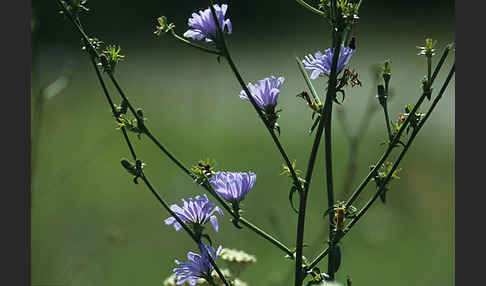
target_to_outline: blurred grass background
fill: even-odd
[[[32,123],[32,285],[159,285],[171,273],[175,259],[184,260],[188,250],[196,250],[187,236],[163,225],[166,213],[143,185],[134,185],[118,160],[130,155],[115,125],[87,56],[80,48],[80,40],[70,23],[57,13],[55,1],[33,1],[33,22],[32,97],[37,96],[41,87],[54,80],[67,69],[71,73],[71,83],[61,93],[45,102],[40,120]],[[216,159],[218,168],[239,171],[253,170],[257,175],[257,184],[244,202],[245,216],[290,246],[294,247],[297,216],[291,211],[288,201],[289,179],[279,176],[282,160],[262,124],[249,104],[239,99],[240,87],[226,64],[217,62],[215,57],[187,48],[167,37],[156,38],[153,33],[157,16],[165,15],[176,24],[176,30],[183,34],[190,13],[206,6],[204,1],[146,1],[142,2],[87,1],[91,11],[81,17],[89,35],[110,43],[120,44],[127,60],[118,66],[116,77],[135,106],[144,108],[148,125],[166,147],[188,166],[208,157]],[[400,181],[393,182],[386,206],[378,202],[342,243],[343,262],[336,278],[341,281],[350,275],[355,285],[454,285],[454,80],[436,111],[419,136],[401,166]],[[228,38],[229,46],[245,80],[253,82],[270,75],[284,76],[286,80],[279,99],[279,107],[283,109],[279,123],[282,128],[281,140],[291,158],[296,159],[298,168],[305,169],[313,137],[306,134],[311,122],[311,114],[304,102],[294,96],[305,89],[305,83],[296,67],[294,57],[325,50],[331,43],[327,24],[292,1],[230,1],[229,14],[233,23],[233,34]],[[390,109],[392,118],[420,96],[419,83],[425,73],[425,60],[417,55],[416,45],[422,44],[425,37],[437,39],[440,48],[455,39],[455,21],[452,1],[430,1],[425,4],[418,1],[364,1],[356,33],[358,49],[350,64],[359,74],[364,87],[348,89],[345,104],[336,108],[344,111],[351,127],[357,127],[369,99],[374,96],[376,88],[370,67],[388,58],[392,59],[392,86],[395,93]],[[241,249],[257,256],[258,263],[249,267],[241,278],[253,285],[292,285],[293,262],[283,259],[282,253],[246,229],[236,230],[226,216],[221,219],[220,234],[211,233],[214,241],[226,247]],[[138,155],[146,164],[146,173],[167,201],[177,203],[183,198],[200,194],[201,190],[185,176],[145,138],[139,140],[133,136]],[[304,249],[305,256],[312,258],[324,247],[326,220],[321,219],[327,204],[324,188],[324,155],[321,147],[310,192],[305,240],[310,246]],[[377,112],[373,117],[357,158],[359,168],[353,186],[358,184],[384,150],[385,131],[382,112]],[[349,155],[348,143],[341,126],[334,116],[334,166],[337,200],[346,199],[341,191]],[[449,59],[434,88],[437,92],[451,64]],[[370,184],[363,195],[370,196],[375,188]],[[325,87],[325,80],[316,84],[321,93]],[[366,197],[358,201],[358,207],[364,203]]]

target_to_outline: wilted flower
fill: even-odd
[[[213,247],[200,244],[198,246],[201,255],[191,252],[187,253],[188,261],[186,262],[180,262],[176,259],[175,261],[179,268],[174,268],[175,277],[177,278],[177,285],[184,284],[188,279],[189,285],[195,286],[199,277],[208,280],[212,280],[211,273],[214,267],[211,265],[209,257],[211,257],[214,262],[222,249],[221,245],[216,251]]]
[[[322,73],[329,76],[331,71],[332,61],[334,53],[334,49],[330,49],[325,50],[325,54],[323,54],[319,51],[315,52],[315,56],[310,55],[306,56],[303,62],[305,69],[312,70],[310,78],[314,80]],[[355,51],[352,49],[341,45],[339,57],[337,65],[337,74],[347,65]]]
[[[264,110],[268,106],[275,106],[277,103],[278,96],[280,92],[280,89],[286,78],[280,77],[278,79],[274,76],[272,76],[258,81],[258,83],[254,85],[250,83],[247,86],[253,98],[259,107]],[[240,94],[240,98],[244,100],[249,101],[249,99],[245,91],[242,90]]]
[[[225,261],[232,274],[237,277],[240,276],[241,272],[250,264],[254,263],[257,261],[256,257],[245,252],[241,250],[223,248],[220,255],[221,259]]]
[[[207,222],[210,221],[215,231],[219,231],[218,221],[216,215],[213,213],[217,212],[223,217],[223,213],[220,208],[216,206],[211,202],[210,202],[205,194],[204,197],[196,196],[195,199],[189,198],[188,201],[182,199],[183,204],[182,208],[174,204],[169,207],[184,223],[188,222],[192,224],[194,229],[200,229],[201,226]],[[165,225],[173,225],[176,231],[179,231],[182,227],[177,221],[174,217],[170,217],[165,220]]]
[[[216,172],[216,175],[210,178],[210,182],[213,187],[218,194],[227,200],[232,203],[239,203],[253,187],[256,180],[256,174],[252,173],[232,172]]]
[[[203,11],[199,11],[199,14],[193,13],[191,18],[189,18],[188,22],[188,26],[192,28],[184,33],[184,37],[191,38],[197,40],[201,40],[203,39],[207,42],[212,42],[215,38],[217,34],[217,27],[213,16],[210,8]],[[228,5],[223,3],[220,8],[219,4],[214,4],[214,8],[216,13],[217,19],[222,31],[224,32],[226,26],[226,32],[231,35],[232,29],[232,25],[230,19],[224,20]]]

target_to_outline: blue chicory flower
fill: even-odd
[[[211,177],[210,180],[211,185],[212,185],[217,193],[225,199],[232,203],[239,203],[253,187],[255,183],[256,179],[256,174],[252,173],[232,172],[216,172],[215,176]]]
[[[188,201],[182,199],[183,204],[182,208],[175,204],[171,205],[170,208],[184,223],[191,223],[200,226],[210,221],[216,233],[219,229],[217,216],[213,213],[217,212],[223,217],[223,213],[219,207],[215,206],[215,204],[208,200],[207,196],[205,194],[204,197],[196,196],[195,199],[189,198]],[[173,225],[176,231],[179,231],[182,227],[177,221],[174,217],[170,217],[164,220],[166,225]]]
[[[250,83],[247,86],[253,98],[259,107],[264,110],[268,106],[275,106],[277,103],[278,96],[280,92],[280,89],[285,79],[284,77],[279,77],[278,79],[274,76],[272,76],[258,81],[258,83],[254,85]],[[245,91],[243,89],[240,93],[240,98],[244,100],[249,101],[249,99]]]
[[[176,259],[175,262],[180,268],[174,268],[175,277],[178,279],[177,283],[178,285],[183,284],[188,280],[190,286],[196,285],[198,278],[202,278],[208,280],[212,279],[211,274],[213,267],[210,262],[209,255],[215,262],[217,257],[220,253],[222,248],[220,245],[216,251],[213,247],[200,244],[198,245],[201,255],[191,252],[187,253],[188,261],[186,262],[180,262]]]
[[[303,62],[305,69],[312,70],[310,78],[314,80],[322,73],[329,76],[331,70],[332,60],[335,49],[330,49],[325,50],[325,54],[323,54],[319,51],[315,52],[315,56],[310,55],[306,56]],[[355,51],[355,50],[341,45],[339,57],[337,65],[337,74],[347,65]]]
[[[203,40],[203,39],[207,42],[212,42],[216,38],[217,32],[217,27],[213,16],[210,8],[208,8],[203,11],[199,11],[199,14],[195,13],[192,14],[192,18],[189,18],[188,25],[191,29],[187,30],[183,35],[184,37],[191,38],[197,40]],[[216,15],[222,31],[224,32],[226,27],[226,32],[231,35],[232,31],[232,25],[230,19],[225,20],[225,16],[228,6],[227,4],[222,4],[221,7],[217,4],[214,4]]]

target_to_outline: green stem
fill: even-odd
[[[171,33],[174,38],[185,44],[189,46],[205,52],[217,55],[221,55],[222,54],[218,51],[207,48],[196,44],[191,42],[188,40],[176,34],[175,31],[171,30]]]
[[[325,132],[325,154],[326,176],[327,191],[328,201],[328,209],[332,209],[334,205],[333,179],[332,170],[332,147],[331,129],[332,107],[331,103],[327,111],[328,117],[326,121]],[[334,225],[334,216],[332,211],[329,216],[329,244],[331,247],[334,243],[333,231]],[[328,265],[328,273],[330,281],[334,280],[334,273],[332,269],[333,267],[330,262]],[[331,261],[332,253],[329,257],[329,261]],[[331,100],[327,99],[326,102]]]
[[[452,47],[452,44],[450,44],[446,46],[438,63],[431,78],[432,83],[433,82],[438,74],[450,51]]]
[[[118,123],[118,119],[116,115],[116,110],[113,102],[109,94],[103,79],[94,58],[92,54],[89,54],[90,59],[97,76],[98,79],[103,90],[105,97],[107,100],[112,110],[112,113]],[[133,159],[134,161],[138,160],[134,149],[129,139],[128,135],[124,126],[121,126],[120,128],[123,134],[124,138],[126,142]],[[89,44],[88,42],[87,45]]]
[[[389,115],[388,110],[386,102],[383,106],[383,110],[384,112],[386,125],[388,133],[388,137],[390,141],[391,140],[393,139],[392,131],[391,131]],[[386,92],[385,94],[387,94]]]
[[[247,95],[249,100],[270,134],[274,142],[282,156],[286,164],[289,169],[295,185],[301,192],[302,188],[296,173],[287,155],[274,131],[272,126],[269,125],[262,111],[257,104],[253,97],[251,93],[248,89],[237,68],[233,61],[226,44],[225,41],[223,32],[217,18],[215,10],[213,5],[213,1],[209,0],[210,7],[209,7],[212,13],[212,16],[216,24],[217,32],[217,38],[218,44],[220,44],[223,55],[227,60],[232,70],[241,86]]]
[[[305,276],[303,272],[302,259],[304,232],[306,206],[308,190],[309,189],[319,145],[323,130],[326,126],[326,137],[328,137],[326,141],[326,171],[328,176],[328,196],[331,191],[331,201],[333,201],[332,186],[332,171],[327,164],[331,163],[330,153],[330,144],[329,146],[330,133],[327,133],[329,129],[332,112],[332,102],[336,95],[337,73],[337,66],[340,50],[340,41],[342,34],[340,30],[337,36],[334,34],[334,51],[331,68],[329,83],[324,108],[324,112],[321,116],[318,128],[312,149],[306,174],[304,191],[301,194],[300,199],[298,223],[297,227],[296,250],[296,265],[295,286],[300,286]]]
[[[201,185],[201,186],[207,190],[209,194],[213,196],[228,213],[236,220],[247,227],[247,228],[251,230],[280,249],[292,258],[293,257],[293,253],[290,249],[277,239],[267,233],[237,213],[233,211],[233,209],[223,200],[221,196],[219,196],[211,185],[206,183]]]
[[[305,180],[305,184],[304,189],[300,194],[299,213],[298,217],[297,230],[296,246],[296,250],[295,281],[295,285],[300,286],[303,280],[303,261],[302,256],[303,248],[304,230],[305,220],[306,206],[308,190],[311,181],[316,158],[325,123],[324,115],[321,115],[319,123],[310,156]]]
[[[332,115],[333,101],[336,96],[337,74],[337,63],[339,58],[341,41],[342,41],[342,32],[339,31],[335,33],[334,39],[335,44],[328,90],[326,97],[326,104],[325,108],[327,117],[325,128],[325,155],[326,177],[328,204],[328,209],[332,211],[334,204],[333,175],[332,174],[332,123]],[[329,244],[330,246],[334,245],[334,212],[329,213]],[[330,281],[334,280],[333,266],[329,263],[328,264],[328,273]],[[329,257],[329,261],[330,263],[332,253]]]
[[[315,14],[319,15],[320,16],[324,16],[324,12],[319,10],[308,4],[305,1],[301,0],[296,0],[296,2],[302,6]]]

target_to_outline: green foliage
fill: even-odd
[[[68,0],[64,1],[61,1],[66,8],[74,17],[78,17],[80,12],[84,12],[89,11],[89,7],[88,9],[86,5],[87,0]],[[61,14],[63,14],[63,11],[60,11]]]
[[[144,123],[146,119],[143,115],[142,109],[136,110],[137,118],[131,118],[126,114],[126,110],[127,106],[125,106],[123,101],[121,106],[116,106],[117,113],[117,120],[118,128],[125,127],[129,131],[135,133],[139,139],[141,139],[141,135],[145,133],[146,129]]]
[[[111,73],[112,75],[115,71],[115,68],[120,61],[124,60],[125,56],[120,53],[121,51],[121,47],[116,45],[109,45],[105,47],[100,56],[101,66],[104,72]]]

